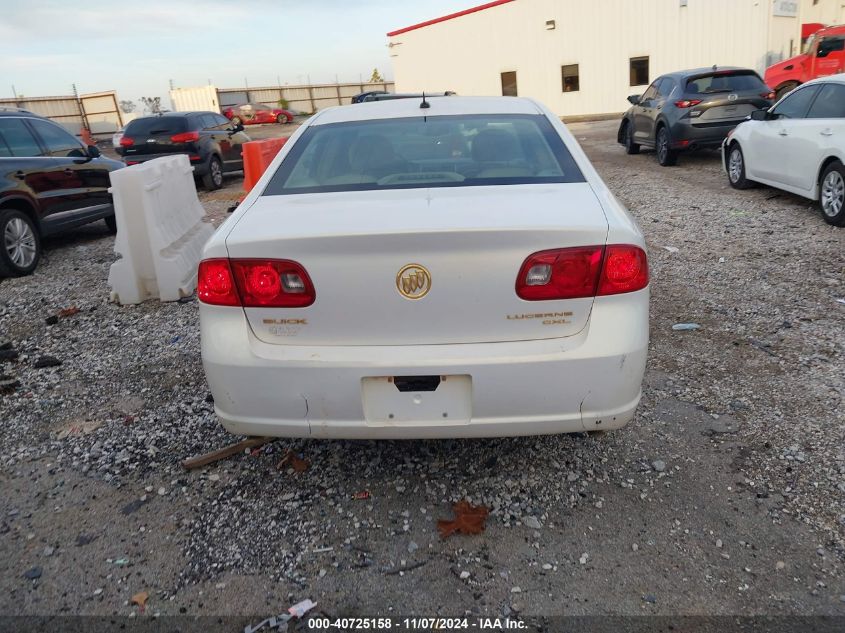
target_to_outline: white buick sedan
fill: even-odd
[[[742,123],[730,133],[723,145],[723,165],[731,185],[738,189],[745,189],[757,182],[782,189],[819,202],[823,218],[832,225],[845,226],[845,73],[808,82],[790,93],[771,108],[754,112],[749,120]]]
[[[640,398],[648,341],[649,277],[643,236],[625,208],[613,197],[565,126],[543,106],[529,99],[443,97],[384,101],[327,109],[314,116],[292,136],[256,186],[205,246],[198,274],[203,362],[218,417],[229,432],[248,435],[335,438],[427,438],[509,436],[618,429],[631,419]]]

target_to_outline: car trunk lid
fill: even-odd
[[[259,197],[225,239],[230,258],[287,259],[301,263],[313,282],[317,300],[306,308],[244,308],[255,336],[268,343],[300,345],[394,345],[489,342],[555,338],[575,335],[588,323],[593,297],[566,300],[524,301],[517,296],[515,286],[520,267],[530,254],[543,250],[588,245],[605,245],[608,227],[602,207],[588,183],[568,183],[349,192]],[[424,296],[415,299],[407,297],[424,291]]]

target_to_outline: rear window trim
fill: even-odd
[[[188,131],[189,123],[188,118],[184,116],[174,117],[176,116],[169,116],[159,117],[145,117],[134,119],[128,123],[124,131],[126,135],[154,136],[159,135],[171,135],[181,133]],[[161,121],[165,127],[170,124],[175,124],[182,127],[180,129],[153,133],[153,130],[138,131],[132,129],[133,125],[136,129],[142,122],[151,122],[154,121]]]
[[[375,123],[392,123],[407,121],[415,123],[472,117],[537,121],[539,130],[549,144],[549,148],[564,174],[563,176],[552,176],[475,178],[457,182],[443,181],[435,183],[418,182],[380,186],[376,183],[367,183],[332,185],[323,185],[312,187],[283,188],[297,162],[307,148],[311,138],[319,130],[357,125],[367,121],[355,120],[308,126],[294,143],[270,179],[260,196],[316,194],[364,191],[382,191],[412,189],[422,189],[531,184],[537,185],[583,183],[587,181],[583,172],[568,147],[551,122],[544,114],[504,113],[467,113],[463,114],[428,116],[422,115],[410,117],[371,119]]]

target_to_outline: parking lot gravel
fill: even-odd
[[[811,202],[764,187],[742,192],[731,190],[712,151],[682,157],[678,168],[660,168],[651,154],[627,157],[615,141],[615,121],[570,125],[604,180],[638,220],[647,238],[652,276],[651,344],[643,398],[636,419],[627,428],[606,434],[484,440],[381,442],[280,440],[197,471],[184,472],[180,460],[236,441],[217,424],[201,366],[196,301],[120,306],[110,303],[107,279],[115,242],[102,224],[91,225],[46,241],[46,256],[34,275],[0,284],[0,421],[0,614],[141,614],[131,596],[148,591],[146,613],[269,616],[306,597],[318,602],[315,614],[547,615],[554,614],[845,614],[845,276],[845,231],[826,225]],[[484,533],[441,539],[435,526],[461,498],[491,508]],[[240,195],[241,179],[234,174],[221,191],[199,193],[211,221],[219,223]],[[281,462],[289,450],[310,464],[302,473]],[[672,329],[679,323],[697,324],[698,329]]]

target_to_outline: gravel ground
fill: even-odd
[[[653,277],[652,341],[643,400],[634,423],[608,435],[453,441],[367,442],[284,440],[188,474],[179,461],[235,440],[218,426],[201,369],[196,301],[121,307],[108,303],[107,274],[114,257],[112,236],[98,223],[46,242],[47,255],[34,276],[0,282],[0,338],[19,354],[0,363],[0,373],[19,383],[0,398],[0,614],[133,614],[132,594],[148,591],[147,613],[271,615],[308,596],[324,614],[418,613],[511,615],[594,614],[845,614],[845,364],[845,283],[845,231],[827,226],[808,201],[765,188],[740,193],[729,189],[713,152],[683,157],[679,168],[661,169],[651,154],[627,157],[615,142],[615,122],[570,125],[607,183],[636,216],[648,239]],[[440,540],[435,520],[451,516],[450,504],[465,497],[492,509],[483,535]],[[240,177],[231,175],[224,190],[199,195],[216,224],[240,193]],[[306,472],[276,467],[289,449],[311,463]],[[700,324],[696,331],[672,331],[680,321]]]

